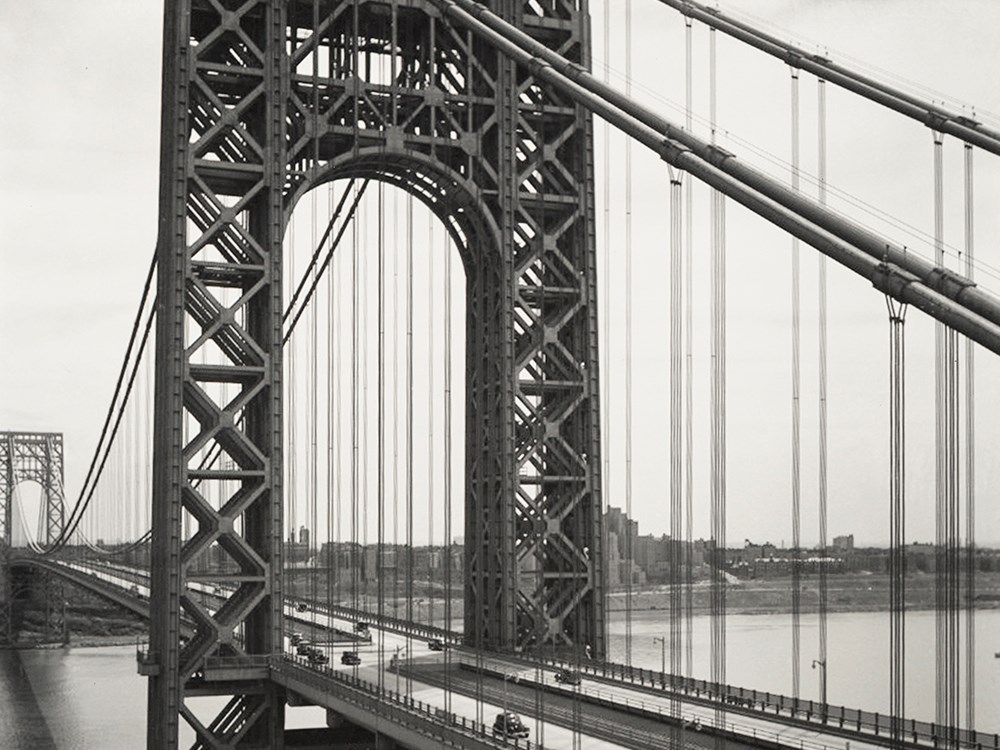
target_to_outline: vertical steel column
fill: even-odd
[[[515,491],[496,501],[497,512],[471,533],[492,535],[488,540],[498,551],[506,550],[507,519],[513,509],[514,559],[512,575],[503,570],[503,580],[518,583],[491,600],[472,588],[467,593],[474,610],[487,607],[490,619],[505,619],[513,605],[516,620],[514,637],[487,642],[521,648],[547,647],[602,656],[605,649],[599,422],[599,406],[594,223],[592,117],[567,95],[539,84],[530,70],[519,68],[496,50],[492,61],[483,55],[484,70],[497,70],[498,136],[481,140],[484,156],[498,154],[496,190],[484,192],[484,206],[495,213],[499,230],[504,300],[500,308],[514,335],[505,343],[511,356],[491,356],[494,363],[513,362],[513,368],[501,374],[503,393],[510,392],[513,411],[513,444],[503,444],[507,454],[491,452],[491,465],[502,455],[510,457]],[[523,32],[588,67],[590,63],[590,41],[586,5],[536,3],[531,0],[508,0],[494,4],[492,13],[471,0],[435,0],[445,18],[481,32],[484,25],[513,23]],[[483,562],[476,562],[467,572],[474,586]],[[478,639],[482,630],[466,619],[466,631]],[[469,549],[470,557],[483,554],[478,543]],[[509,606],[507,593],[516,591],[516,600]],[[469,434],[481,444],[483,432]],[[491,49],[477,38],[475,48]]]
[[[150,674],[147,745],[152,748],[176,748],[181,715],[204,744],[283,746],[283,700],[274,685],[253,680],[215,685],[204,671],[212,656],[273,653],[281,648],[282,454],[282,240],[284,226],[286,80],[284,3],[273,0],[252,1],[225,13],[183,0],[166,5],[164,43],[156,379],[150,649],[143,668]],[[198,560],[212,562],[205,577],[223,581],[227,564],[236,566],[239,584],[214,615],[204,609],[188,586],[187,568]],[[231,696],[224,722],[199,717],[184,700],[197,674],[197,692]],[[193,467],[199,451],[216,446],[222,451],[221,469]],[[195,636],[182,646],[178,624],[182,609],[195,624]],[[186,518],[194,522],[192,537],[182,538]]]
[[[45,539],[38,541],[44,545],[51,545],[62,533],[65,520],[63,438],[62,434],[46,434],[42,448],[41,483],[45,493]]]
[[[15,454],[14,443],[15,433],[0,433],[0,549],[5,553],[9,550],[12,540],[12,515],[13,495],[16,483],[14,469],[14,458]]]

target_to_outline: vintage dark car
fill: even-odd
[[[311,648],[307,656],[308,660],[310,664],[319,665],[327,664],[330,661],[327,655],[317,648]]]
[[[523,723],[518,715],[511,712],[504,712],[497,715],[492,729],[493,735],[505,738],[519,739],[526,738],[530,735],[530,731]]]
[[[433,639],[428,642],[428,646],[429,650],[434,651],[440,652],[445,650],[445,645],[443,641],[439,639]]]
[[[579,685],[581,681],[581,677],[579,673],[564,669],[559,669],[554,676],[555,681],[561,683],[569,685]]]
[[[361,664],[361,659],[358,653],[354,651],[344,651],[341,657],[341,663],[345,665],[356,666]]]

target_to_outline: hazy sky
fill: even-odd
[[[52,430],[66,433],[68,497],[77,493],[117,372],[156,235],[161,9],[158,2],[38,0],[0,4],[0,172],[2,247],[0,251],[0,338],[7,365],[0,370],[0,430]],[[729,540],[790,541],[790,239],[732,205],[728,213],[729,282],[728,493]],[[965,2],[960,14],[948,0],[749,0],[721,5],[756,17],[811,50],[926,85],[925,97],[974,103],[981,114],[1000,111],[995,81],[1000,6],[987,0]],[[830,267],[830,534],[854,533],[861,543],[887,541],[887,328],[884,302],[867,282]],[[667,413],[667,183],[664,167],[634,147],[633,510],[643,533],[668,530]],[[927,255],[932,230],[931,135],[926,129],[831,89],[828,98],[831,204],[869,204],[899,221],[852,212],[894,240]],[[789,145],[789,75],[787,66],[719,38],[720,128],[724,147],[785,177]],[[933,539],[933,330],[916,311],[908,317],[908,536],[916,541]],[[678,122],[682,121],[684,44],[681,17],[652,0],[634,0],[634,93]],[[610,430],[611,504],[624,506],[624,144],[611,138],[611,258]],[[707,193],[699,188],[696,192],[696,535],[708,531],[708,376]],[[803,540],[816,541],[816,387],[815,252],[803,247],[802,318]],[[996,357],[979,353],[978,514],[980,539],[1000,543],[1000,506],[992,500],[998,477],[992,457],[998,401]],[[977,258],[994,265],[1000,178],[995,158],[977,155]],[[950,143],[946,158],[947,242],[962,245],[960,148]],[[802,171],[815,174],[816,82],[802,76]],[[624,87],[623,0],[613,0],[611,77]],[[706,117],[707,32],[696,28],[696,116]],[[603,64],[603,4],[593,4],[595,69]],[[604,186],[598,183],[599,267],[603,269]],[[597,168],[603,179],[604,129],[598,125]],[[985,288],[1000,289],[996,278],[982,277]]]

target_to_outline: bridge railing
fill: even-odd
[[[447,712],[431,704],[418,700],[407,694],[394,691],[382,685],[362,679],[351,673],[338,671],[327,666],[311,665],[307,660],[289,655],[265,657],[272,674],[292,676],[295,680],[323,691],[328,691],[331,679],[353,690],[338,692],[338,698],[351,702],[367,711],[404,725],[447,746],[465,748],[470,740],[500,747],[513,747],[528,750],[545,750],[543,745],[528,740],[516,740],[503,741],[493,737],[491,727],[473,719]],[[219,667],[235,667],[250,666],[248,659],[262,657],[225,657],[217,660],[213,665]],[[441,731],[433,735],[428,734],[425,727],[429,720]],[[420,718],[422,722],[413,722],[412,718]]]
[[[722,703],[737,709],[747,708],[864,733],[880,737],[891,737],[894,726],[893,717],[882,713],[826,704],[812,700],[792,697],[780,694],[663,673],[658,671],[609,662],[567,661],[557,660],[559,665],[585,673],[624,682],[653,690],[680,693],[689,696]],[[936,723],[903,718],[896,723],[905,740],[933,747],[950,745],[955,742],[972,750],[1000,750],[1000,734],[979,732],[975,730],[941,726]]]
[[[971,750],[1000,750],[1000,733],[989,733],[968,729],[941,726],[933,722],[905,719],[895,722],[890,715],[787,696],[782,694],[674,675],[612,662],[576,661],[557,659],[542,659],[546,663],[572,669],[610,680],[625,682],[649,690],[680,693],[693,698],[725,704],[735,710],[753,710],[881,737],[889,737],[897,727],[906,741],[933,747],[956,743]],[[335,604],[310,603],[315,610],[334,616],[367,621],[378,627],[417,637],[438,638],[453,643],[461,639],[461,634],[441,628]],[[497,651],[497,657],[513,657],[534,662],[539,660],[525,654],[511,654]],[[71,568],[77,576],[82,573]]]
[[[676,707],[594,688],[574,687],[544,683],[520,672],[517,679],[518,684],[533,688],[538,687],[584,703],[672,726],[678,729],[745,742],[750,740],[759,747],[785,748],[792,742],[785,731],[768,729],[734,719],[731,715],[717,721],[714,716],[705,719],[689,712],[685,714]],[[588,716],[585,723],[585,730],[589,735],[596,729],[603,730],[606,738],[627,738],[635,745],[647,746],[651,748],[674,747],[673,740],[660,733],[655,736],[621,722],[610,723]],[[509,663],[499,656],[494,659],[479,660],[475,663],[460,660],[461,667],[476,670],[502,680],[509,670]],[[843,743],[832,744],[819,740],[795,738],[793,745],[801,750],[842,750]],[[546,707],[546,717],[559,711],[556,707]]]

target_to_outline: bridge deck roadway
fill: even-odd
[[[650,742],[651,733],[627,737],[626,729],[640,719],[658,724],[662,738],[678,720],[689,728],[687,738],[699,734],[692,729],[700,724],[703,737],[714,732],[717,709],[724,706],[721,729],[730,744],[741,738],[745,746],[802,748],[806,750],[840,749],[865,750],[891,744],[885,735],[873,736],[871,732],[816,721],[816,716],[774,713],[751,707],[726,705],[702,692],[672,693],[650,683],[633,682],[635,675],[614,677],[596,666],[583,669],[581,685],[570,691],[554,681],[554,666],[508,655],[484,657],[459,647],[450,650],[448,661],[484,668],[487,674],[517,676],[520,690],[529,690],[533,697],[528,707],[517,706],[527,714],[535,710],[539,688],[580,703],[588,747],[661,747]],[[393,687],[399,683],[399,675],[388,672],[394,654],[403,658],[404,672],[422,663],[442,662],[440,657],[430,659],[422,640],[443,636],[453,643],[456,636],[438,628],[393,621],[392,627],[377,627],[373,616],[368,616],[373,640],[347,646],[361,655],[362,666],[342,670],[332,643],[316,642],[330,657],[331,667],[311,667],[293,659],[298,668],[321,675],[342,672],[362,676],[371,684]],[[305,620],[321,632],[351,632],[359,614],[343,607],[313,606],[308,612],[298,612],[290,602],[286,607],[289,630],[301,630]],[[453,669],[450,682],[454,691],[450,699],[453,713],[492,722],[492,713],[502,709],[503,700],[488,701],[485,707],[466,695],[470,678],[475,685],[477,676],[459,678]],[[546,721],[538,724],[523,716],[535,739],[545,738],[546,747],[560,747],[550,740],[568,737],[573,748],[571,727],[574,723],[550,714],[548,697],[544,698]],[[444,710],[443,676],[431,673],[406,681],[409,697],[434,705],[433,696],[440,696],[440,709]],[[116,581],[126,589],[146,574],[141,571],[104,565],[90,570],[110,584]],[[596,720],[598,706],[620,715],[614,734],[606,720]],[[988,735],[980,747],[993,748],[994,735]],[[933,746],[929,741],[903,745],[916,748]],[[74,563],[77,574],[83,574],[89,565]],[[698,748],[697,739],[683,742]],[[602,736],[616,739],[612,744]],[[138,584],[145,595],[145,584]]]

